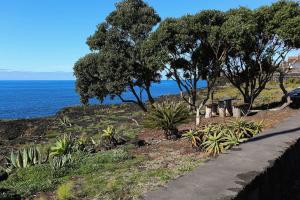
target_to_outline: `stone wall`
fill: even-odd
[[[240,192],[234,199],[237,200],[293,200],[300,199],[300,139],[295,144],[291,144],[291,146],[281,157],[274,161],[270,161],[271,165],[265,172],[259,175]]]

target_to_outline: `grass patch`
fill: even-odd
[[[60,177],[53,176],[52,168],[46,164],[18,170],[10,176],[8,180],[0,183],[0,187],[14,190],[23,197],[27,197],[39,192],[53,191],[57,189],[56,193],[61,190],[72,180],[74,184],[80,185],[81,189],[75,192],[76,198],[85,198],[113,199],[138,197],[146,191],[158,185],[161,185],[183,173],[192,170],[201,163],[201,160],[183,157],[172,157],[175,165],[171,167],[167,167],[162,163],[158,163],[154,160],[150,160],[143,156],[135,157],[131,156],[126,148],[122,148],[94,154],[75,154],[75,161],[72,167]],[[64,193],[65,191],[60,192]]]

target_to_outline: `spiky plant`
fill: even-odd
[[[203,134],[203,141],[201,145],[206,152],[215,156],[221,153],[225,150],[224,147],[223,143],[224,141],[224,135],[223,126],[218,124],[209,124],[202,130]]]
[[[239,145],[239,144],[244,142],[248,140],[249,139],[242,136],[244,135],[240,133],[236,133],[230,129],[229,130],[227,126],[225,130],[224,128],[225,133],[223,137],[224,143],[223,141],[223,146],[225,150],[227,150],[234,146]]]
[[[179,137],[177,126],[182,123],[186,121],[189,115],[189,112],[187,108],[183,103],[168,102],[164,102],[159,104],[154,104],[153,107],[147,114],[144,121],[144,126],[148,128],[159,128],[163,130],[166,137],[167,138],[169,138],[175,136]]]
[[[8,162],[8,167],[11,171],[14,168],[24,168],[35,165],[41,164],[47,161],[48,159],[48,155],[46,156],[43,155],[38,147],[29,147],[22,149],[15,152],[13,151],[11,152],[10,157],[7,158]]]
[[[58,156],[53,157],[50,161],[50,164],[53,170],[55,171],[67,166],[73,162],[71,154],[67,154]]]
[[[116,131],[114,127],[112,126],[108,126],[107,128],[102,131],[101,138],[103,139],[104,143],[104,145],[108,148],[112,148],[117,146],[118,144],[118,140],[116,138]]]
[[[199,148],[201,144],[201,139],[199,135],[200,135],[198,131],[194,130],[190,129],[192,130],[190,130],[186,132],[182,135],[183,137],[188,139],[189,140],[190,140],[192,147],[197,148]]]
[[[259,123],[251,121],[247,121],[242,119],[238,119],[234,121],[231,121],[228,125],[235,133],[236,134],[241,134],[242,137],[245,137],[250,138],[258,134],[262,131],[263,126],[263,122],[262,121]]]
[[[62,138],[58,139],[54,145],[50,149],[50,156],[59,156],[68,154],[72,152],[74,144],[74,140],[72,139],[70,135],[66,135],[66,133]]]

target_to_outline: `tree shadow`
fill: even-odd
[[[289,133],[300,131],[300,127],[292,129],[290,129],[282,131],[274,132],[275,133],[264,134],[260,135],[250,139],[251,140],[249,140],[244,143],[249,143],[257,141],[268,138],[284,134]],[[299,135],[300,137],[300,132]]]

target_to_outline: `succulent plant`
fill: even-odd
[[[30,147],[15,151],[17,152],[12,151],[9,158],[7,158],[9,168],[13,169],[14,168],[25,168],[31,166],[40,164],[45,163],[48,159],[48,154],[47,156],[43,156],[43,155],[38,147]]]
[[[163,130],[166,137],[166,138],[179,137],[177,126],[187,120],[188,116],[189,116],[189,112],[185,104],[180,103],[170,102],[164,102],[160,104],[154,104],[153,107],[147,114],[144,121],[144,126],[147,128],[159,128]]]
[[[72,152],[74,145],[74,140],[70,137],[72,136],[68,135],[65,134],[62,138],[58,139],[54,145],[50,149],[50,156],[60,156],[68,154]]]
[[[67,155],[56,156],[51,159],[50,163],[53,170],[57,170],[62,168],[72,163],[72,158],[71,154],[65,154]]]

